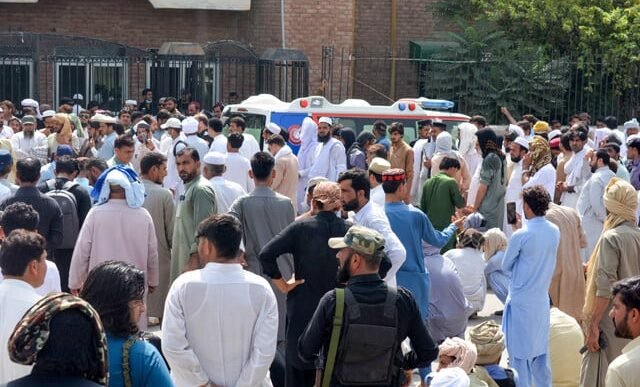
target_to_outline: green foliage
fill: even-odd
[[[448,32],[445,38],[458,44],[436,55],[429,66],[423,66],[423,73],[426,78],[427,95],[436,95],[440,98],[456,100],[459,110],[471,114],[482,114],[492,122],[504,121],[500,111],[500,106],[507,106],[515,114],[527,112],[546,118],[550,113],[551,108],[562,104],[569,85],[568,77],[569,67],[568,62],[563,60],[547,60],[542,49],[519,46],[491,23],[483,19],[472,26],[458,18],[459,33]]]

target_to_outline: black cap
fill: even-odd
[[[60,100],[60,105],[74,105],[74,100],[68,97],[62,97]]]

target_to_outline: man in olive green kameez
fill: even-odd
[[[455,214],[456,208],[461,209],[466,202],[460,193],[457,182],[455,178],[460,169],[460,163],[456,158],[446,157],[441,161],[439,174],[428,179],[424,186],[422,195],[420,208],[426,213],[436,230],[443,231],[451,222],[451,217]],[[455,237],[454,235],[440,251],[443,253],[453,248],[455,244]]]
[[[171,283],[183,272],[199,268],[196,231],[200,222],[217,212],[215,191],[207,179],[200,175],[200,161],[198,153],[195,149],[187,147],[176,153],[176,162],[179,175],[185,186],[185,193],[179,197],[172,242],[171,277]]]

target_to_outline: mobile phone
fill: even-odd
[[[516,203],[514,202],[508,202],[510,203],[506,203],[507,213],[507,220],[508,224],[514,224],[517,222],[516,209]]]

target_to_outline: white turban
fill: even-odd
[[[333,123],[331,118],[327,117],[321,117],[320,119],[319,117],[318,123],[326,123],[330,126],[332,126]]]
[[[632,128],[636,129],[640,129],[640,124],[635,117],[634,119],[625,122],[623,128],[624,126],[624,130],[625,134],[627,133],[628,129],[632,129]]]

